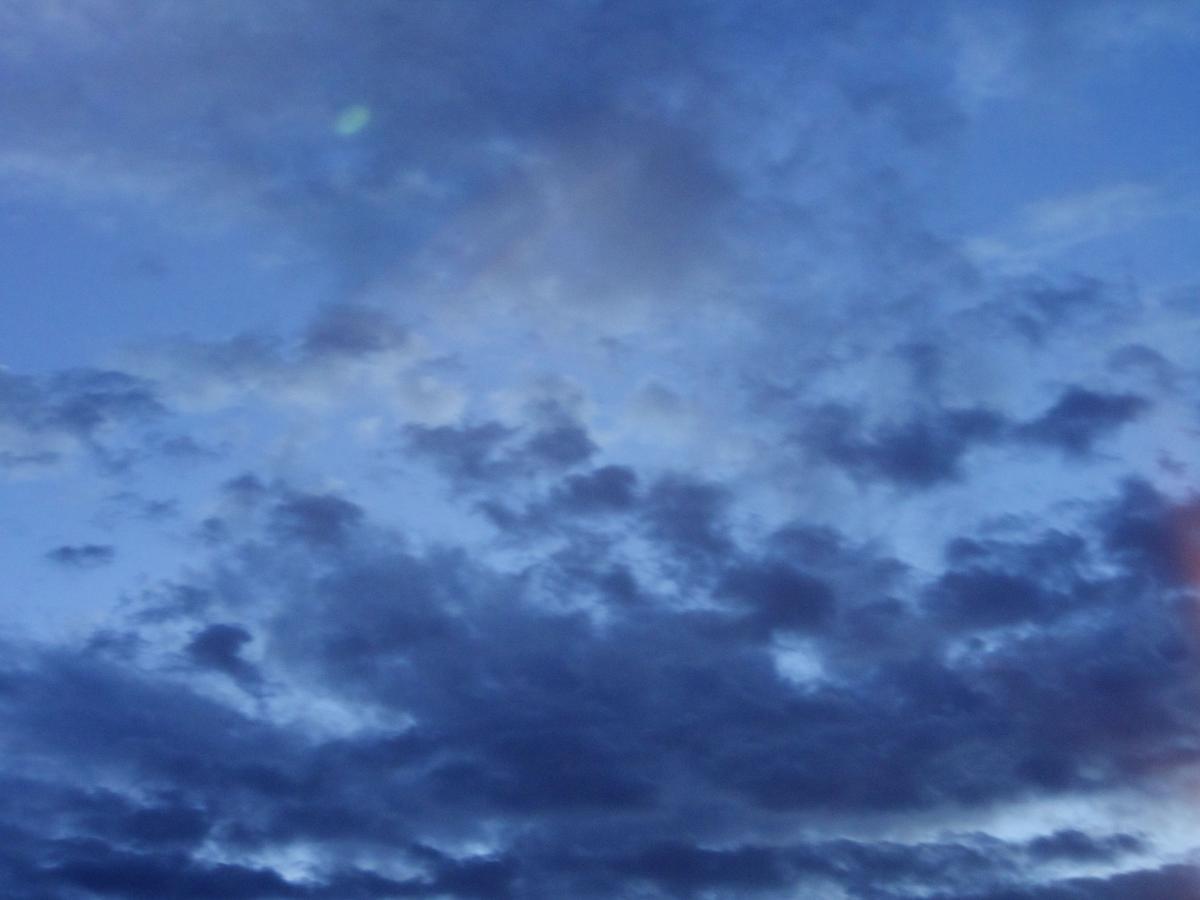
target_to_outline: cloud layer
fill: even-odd
[[[1195,339],[1199,323],[1189,182],[1196,129],[1172,131],[1196,65],[1200,23],[1189,3],[925,4],[902,13],[886,4],[357,3],[337,14],[310,2],[175,4],[64,0],[0,5],[1,111],[0,192],[11,204],[0,242],[14,248],[0,287],[0,463],[9,609],[0,627],[0,893],[15,898],[863,898],[1183,898],[1200,890],[1193,803],[1200,769],[1200,673],[1195,611],[1200,555]]]

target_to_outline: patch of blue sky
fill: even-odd
[[[0,220],[0,363],[16,371],[35,373],[81,365],[102,365],[129,346],[178,334],[215,339],[246,331],[264,331],[278,322],[308,316],[321,303],[331,300],[333,279],[325,262],[292,240],[243,223],[192,221],[185,210],[170,210],[168,215],[137,202],[47,202],[28,197],[6,205]]]
[[[1174,200],[1181,190],[1194,201],[1194,186],[1189,190],[1200,149],[1200,116],[1188,116],[1185,110],[1195,106],[1188,87],[1200,78],[1200,56],[1193,45],[1155,42],[1108,67],[1090,59],[1076,79],[1052,79],[1043,91],[1035,81],[988,102],[950,142],[949,176],[945,194],[929,203],[930,214],[940,223],[950,224],[962,235],[996,230],[1021,217],[1028,205],[1073,196],[1081,196],[1130,185],[1167,194],[1166,200]],[[1182,213],[1195,214],[1195,205]]]

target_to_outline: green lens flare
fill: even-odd
[[[363,104],[356,104],[343,109],[336,118],[334,128],[337,134],[344,136],[352,136],[363,130],[369,123],[371,119],[371,111],[369,107]]]

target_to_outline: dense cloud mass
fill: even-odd
[[[0,895],[15,900],[361,898],[818,898],[832,900],[1182,900],[1200,895],[1200,491],[1198,131],[1191,88],[1200,77],[1200,12],[1188,2],[1005,3],[413,2],[146,2],[0,2],[0,299],[0,554],[6,575],[0,651]]]

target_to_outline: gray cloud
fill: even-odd
[[[104,565],[112,562],[116,554],[115,548],[111,545],[89,544],[80,545],[62,545],[46,553],[46,558],[55,563],[66,567],[81,568],[87,568]]]
[[[170,811],[132,812],[125,845],[115,835],[40,877],[97,891],[218,890],[210,885],[283,896],[379,895],[534,896],[568,885],[577,896],[608,896],[620,885],[644,884],[673,897],[727,889],[767,895],[801,884],[838,883],[862,897],[903,884],[965,896],[982,883],[1037,896],[1017,861],[1100,860],[1146,853],[1139,840],[1059,833],[1017,848],[977,843],[919,847],[871,842],[788,845],[746,843],[746,834],[769,835],[771,817],[839,810],[865,815],[986,804],[1028,793],[1094,792],[1147,777],[1196,734],[1193,652],[1178,637],[1177,608],[1153,586],[1145,550],[1100,582],[1083,579],[1087,552],[1074,536],[1051,534],[1028,544],[962,537],[948,549],[952,565],[915,607],[895,609],[892,639],[906,652],[871,653],[861,641],[869,605],[829,586],[865,564],[842,537],[797,523],[775,535],[765,556],[741,547],[726,530],[719,490],[675,479],[636,496],[649,532],[688,571],[706,578],[723,606],[697,610],[659,593],[630,606],[630,584],[618,589],[619,560],[591,594],[607,613],[603,627],[577,611],[550,608],[527,591],[527,579],[493,572],[454,549],[415,555],[356,515],[323,517],[310,510],[357,510],[342,498],[255,487],[243,477],[241,488],[273,493],[264,532],[226,557],[221,578],[243,584],[228,597],[262,597],[240,611],[257,625],[232,625],[201,605],[178,613],[202,616],[185,649],[193,664],[244,681],[261,677],[242,655],[256,630],[269,632],[261,673],[273,692],[321,689],[413,718],[414,725],[314,740],[293,726],[238,712],[97,650],[37,657],[7,668],[4,721],[22,753],[51,753],[49,775],[63,792],[100,772],[119,773],[171,799]],[[161,840],[182,849],[205,833],[232,854],[299,841],[402,850],[423,875],[396,880],[326,862],[319,886],[245,864],[213,870],[187,857],[151,854],[139,829],[161,819]],[[797,688],[778,673],[770,656],[774,635],[808,634],[841,674]],[[482,815],[502,824],[502,848],[485,858],[455,859],[416,849],[435,835],[468,839]],[[929,654],[961,632],[1032,620],[1051,630],[1041,634],[1014,634],[977,658]],[[1098,511],[1097,527],[1124,534],[1130,499]],[[594,549],[588,569],[560,569],[562,589],[576,593],[602,560]],[[706,810],[690,844],[675,836],[697,802]],[[64,798],[62,809],[88,822],[81,800]],[[837,663],[842,641],[857,642],[857,654]],[[1087,620],[1073,621],[1054,606],[1088,610]],[[1152,514],[1166,522],[1175,512],[1161,501]],[[1094,882],[1062,882],[1063,897]]]

